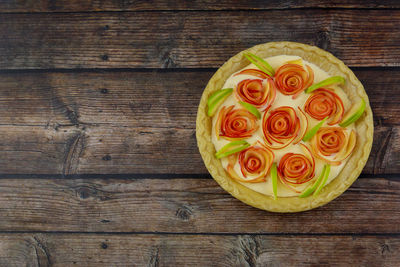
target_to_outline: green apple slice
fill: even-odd
[[[248,54],[244,54],[244,55],[249,61],[255,65],[261,70],[268,74],[268,75],[273,76],[274,74],[274,70],[271,65],[261,58],[251,53],[246,53]]]
[[[233,90],[232,88],[228,88],[226,89],[222,89],[213,93],[209,98],[208,101],[208,116],[210,116],[210,117],[214,115],[220,105],[232,94]]]
[[[225,88],[227,89],[222,89],[214,92],[211,96],[209,96],[207,104],[209,105],[213,103],[211,102],[214,102],[216,98],[217,98],[221,95],[227,92],[227,91],[231,91],[234,89],[232,88]]]
[[[328,118],[328,116],[326,117],[311,129],[306,133],[302,140],[305,142],[311,139],[317,132],[322,126]]]
[[[346,127],[358,120],[361,117],[365,110],[366,104],[365,100],[361,98],[361,102],[359,104],[352,107],[339,125],[342,127]]]
[[[215,155],[217,159],[219,159],[230,155],[241,151],[249,147],[250,145],[247,141],[243,140],[238,140],[240,141],[234,141],[227,144],[220,149]]]
[[[250,104],[246,102],[240,101],[239,103],[246,109],[254,115],[259,119],[261,118],[261,114],[257,109],[256,107],[251,104]]]
[[[299,195],[300,198],[304,198],[310,196],[317,188],[321,182],[323,180],[326,169],[326,165],[324,165],[323,169],[320,175],[313,185],[310,186]]]
[[[335,84],[341,84],[345,83],[345,79],[343,77],[339,76],[335,76],[328,78],[318,83],[312,85],[304,91],[306,92],[304,93],[310,93],[315,90],[319,88]]]
[[[277,167],[276,163],[273,163],[271,167],[271,174],[272,184],[274,199],[275,201],[277,198]]]
[[[330,168],[332,167],[328,164],[325,165],[326,168],[324,174],[324,176],[321,182],[318,186],[313,195],[313,196],[317,196],[322,189],[325,185],[328,179],[330,172]]]

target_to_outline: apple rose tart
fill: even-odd
[[[266,210],[280,212],[293,212],[311,209],[327,203],[345,191],[359,175],[370,153],[373,131],[372,115],[367,96],[361,84],[350,70],[339,60],[323,50],[302,44],[286,42],[277,42],[257,46],[242,52],[232,58],[220,68],[210,81],[200,103],[197,120],[197,136],[199,148],[206,165],[215,180],[225,189],[234,196],[248,204]]]

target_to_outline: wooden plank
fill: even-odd
[[[121,235],[53,234],[0,234],[0,265],[5,266],[133,266],[188,266],[318,266],[396,266],[400,260],[400,238],[396,236],[269,236],[254,235],[226,236],[204,235],[199,236],[185,235]]]
[[[3,167],[0,168],[0,172],[4,174],[15,173],[30,173],[35,174],[56,173],[61,174],[64,172],[63,167],[67,168],[64,174],[67,174],[68,166],[77,164],[76,160],[72,156],[68,156],[69,151],[73,151],[78,148],[82,147],[76,143],[81,134],[77,129],[69,129],[65,131],[54,131],[44,127],[30,126],[6,126],[2,125],[0,128],[0,148],[2,153],[0,155],[0,163]]]
[[[4,73],[0,75],[0,168],[2,174],[28,174],[143,173],[169,173],[192,174],[207,173],[198,151],[195,136],[195,121],[198,103],[205,85],[212,75],[210,71],[152,72],[84,72],[80,73],[40,72]],[[369,160],[364,170],[364,174],[400,173],[400,115],[399,98],[400,70],[357,70],[356,74],[364,84],[371,101],[375,120],[375,136],[373,149]]]
[[[378,9],[383,8],[400,8],[399,2],[394,0],[381,2],[373,0],[359,1],[361,0],[322,0],[302,1],[298,0],[272,1],[263,1],[259,0],[253,1],[243,1],[245,0],[235,1],[228,0],[216,1],[205,0],[199,1],[173,1],[169,0],[153,1],[114,1],[110,0],[106,1],[84,0],[61,0],[57,1],[45,0],[40,0],[34,1],[0,1],[0,9],[2,13],[15,12],[85,12],[108,11],[133,11],[156,10],[250,10],[281,9],[308,8],[374,8]]]
[[[399,173],[400,165],[400,151],[400,121],[400,106],[392,110],[388,107],[392,106],[396,106],[398,102],[397,97],[400,97],[399,92],[400,87],[396,84],[400,81],[400,73],[396,70],[387,69],[381,72],[383,76],[374,75],[375,70],[357,70],[355,73],[363,84],[369,97],[374,116],[374,141],[370,157],[364,170],[365,173]]]
[[[396,178],[389,179],[381,178],[359,178],[352,187],[336,200],[323,207],[311,211],[295,214],[275,214],[256,209],[242,203],[228,194],[211,179],[115,179],[111,177],[102,179],[29,179],[0,179],[0,213],[3,217],[0,221],[0,231],[21,231],[104,232],[129,232],[218,233],[332,233],[400,233],[400,180]]]
[[[95,13],[1,14],[2,27],[0,29],[0,69],[96,68],[211,68],[218,67],[228,59],[240,51],[260,43],[283,40],[300,42],[319,46],[331,52],[350,66],[399,66],[400,53],[398,28],[400,28],[400,10],[312,10],[282,10],[260,11],[253,14],[237,11],[220,13],[216,12],[179,12]]]

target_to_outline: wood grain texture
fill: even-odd
[[[130,0],[119,1],[111,0],[104,1],[92,0],[61,0],[56,1],[46,0],[27,0],[23,1],[0,1],[0,10],[2,13],[15,12],[82,12],[113,11],[133,11],[156,10],[247,10],[251,11],[255,10],[276,9],[313,8],[374,8],[378,9],[383,8],[400,8],[399,2],[394,0],[386,1],[368,0],[364,1],[356,0],[320,0],[304,1],[296,0],[274,1],[263,1],[259,0],[253,1],[247,1],[243,0],[237,1],[228,0],[216,1],[211,0],[191,1],[186,1],[160,0],[162,1]]]
[[[195,136],[195,121],[198,103],[204,87],[213,73],[208,71],[151,72],[99,72],[66,73],[54,72],[24,72],[0,74],[0,165],[0,174],[74,174],[101,173],[105,174],[148,173],[167,173],[190,174],[207,173],[198,151]],[[400,70],[392,70],[357,70],[356,74],[364,84],[371,101],[375,122],[375,137],[371,156],[364,170],[364,174],[400,173],[400,113],[399,98]]]
[[[358,233],[362,234],[389,233],[400,234],[400,180],[396,178],[387,179],[381,178],[359,178],[352,187],[336,200],[320,208],[311,211],[294,214],[275,214],[256,209],[242,203],[228,194],[213,179],[115,179],[111,177],[102,179],[39,179],[0,179],[0,213],[3,217],[0,221],[0,231],[118,232],[221,233],[266,233],[270,234],[293,233]]]
[[[160,12],[74,13],[1,14],[2,27],[0,29],[0,69],[46,69],[55,68],[59,69],[82,68],[213,68],[218,67],[233,55],[257,44],[273,41],[295,41],[318,46],[334,54],[350,66],[400,66],[400,36],[398,32],[400,25],[400,10],[388,10],[384,12],[377,10],[312,10],[282,10],[260,11],[250,14],[245,12],[233,11],[221,13],[215,12]]]
[[[400,260],[400,238],[396,236],[365,236],[361,237],[343,236],[265,236],[257,235],[223,236],[207,235],[203,236],[181,235],[98,235],[76,234],[69,235],[61,234],[0,234],[0,265],[12,267],[17,266],[133,266],[187,266],[323,266],[396,266]]]
[[[260,43],[283,40],[296,41],[316,45],[329,51],[353,67],[400,66],[400,3],[396,1],[354,0],[312,1],[286,0],[281,2],[212,0],[189,1],[39,0],[0,1],[0,196],[0,266],[280,266],[396,266],[400,261],[400,180],[398,175],[389,173],[400,173],[400,114],[399,97],[400,68],[357,69],[356,74],[364,84],[369,95],[375,118],[375,138],[371,156],[360,179],[338,199],[318,209],[297,214],[274,214],[252,208],[231,197],[209,177],[197,150],[195,135],[195,120],[198,102],[212,71],[237,52]]]

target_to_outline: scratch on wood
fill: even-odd
[[[78,166],[78,162],[84,148],[85,137],[85,133],[83,132],[79,132],[79,133],[74,136],[74,137],[67,141],[64,161],[62,173],[64,175],[75,174]]]
[[[250,265],[248,266],[256,266],[258,255],[259,257],[259,245],[255,237],[251,236],[249,236],[244,239],[242,239],[240,243],[241,245],[242,250],[243,250],[246,262]]]
[[[257,265],[257,260],[260,254],[260,246],[259,242],[256,237],[250,236],[240,236],[238,240],[238,244],[234,244],[235,248],[234,248],[232,253],[234,257],[235,261],[235,262],[231,264],[234,265],[254,267]]]
[[[73,125],[79,125],[80,122],[79,122],[77,113],[69,108],[67,105],[65,108],[66,109],[66,113],[67,117]]]
[[[322,47],[321,48],[326,50],[327,49],[330,47],[330,39],[329,32],[327,31],[319,31],[316,36],[316,40],[315,42],[318,47]]]
[[[152,252],[148,266],[149,267],[158,267],[159,265],[159,248],[155,248]]]
[[[390,249],[389,245],[385,243],[382,243],[380,244],[381,248],[381,254],[384,255],[389,254],[391,252]]]
[[[51,91],[52,96],[51,101],[53,108],[52,107],[53,112],[56,110],[60,110],[67,118],[71,123],[73,125],[78,127],[80,123],[79,119],[79,115],[76,109],[71,109],[69,104],[65,103],[62,98],[58,95],[56,91],[52,90]],[[72,104],[73,107],[76,107],[76,104]]]
[[[385,166],[385,158],[388,153],[388,150],[389,146],[393,133],[393,128],[390,128],[387,133],[380,145],[374,162],[373,173],[376,174],[383,172],[384,174]]]
[[[39,267],[46,266],[51,266],[51,264],[50,255],[45,245],[35,236],[33,236],[34,241],[35,239],[34,246],[38,264]]]

